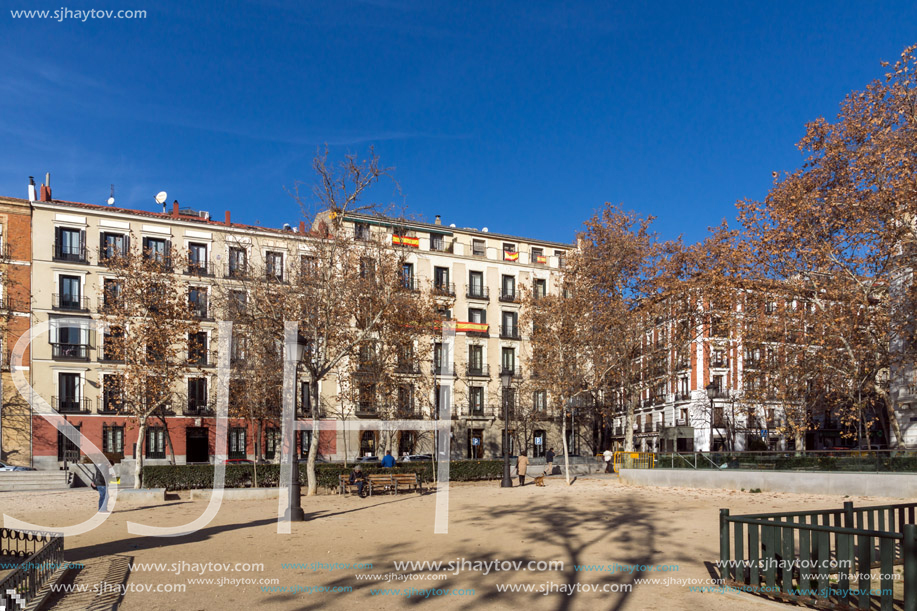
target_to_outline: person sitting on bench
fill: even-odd
[[[361,498],[365,497],[364,492],[365,478],[361,466],[357,464],[350,475],[349,483],[357,487],[358,494]]]

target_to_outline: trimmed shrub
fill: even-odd
[[[170,491],[179,490],[212,488],[214,480],[214,465],[157,465],[143,467],[143,485],[147,488],[165,488]],[[472,481],[498,479],[502,477],[502,460],[463,460],[450,462],[450,481]],[[402,463],[391,469],[385,469],[378,465],[361,464],[364,473],[417,473],[418,479],[425,483],[433,482],[434,478],[432,462]],[[317,486],[333,490],[337,488],[340,474],[349,475],[353,468],[352,462],[347,467],[339,463],[316,463]],[[246,464],[226,465],[224,486],[229,489],[254,486],[254,465]],[[257,466],[258,487],[277,487],[280,477],[280,464],[262,464]],[[305,486],[307,481],[306,465],[302,462],[299,466],[301,485]]]

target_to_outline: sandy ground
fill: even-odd
[[[207,503],[188,500],[187,493],[160,505],[120,504],[102,528],[65,540],[66,560],[87,564],[69,578],[76,583],[122,582],[131,588],[184,588],[184,592],[128,592],[121,598],[70,595],[54,602],[53,609],[111,608],[112,599],[124,610],[347,609],[443,608],[546,609],[618,609],[724,610],[773,608],[775,604],[735,594],[690,592],[688,584],[636,584],[630,592],[585,592],[582,587],[594,585],[612,590],[633,584],[634,575],[624,570],[576,571],[573,565],[669,565],[663,572],[647,570],[639,578],[709,580],[712,564],[718,558],[718,508],[727,507],[734,514],[756,512],[840,507],[845,499],[860,505],[889,503],[889,499],[657,488],[625,485],[610,477],[581,478],[568,488],[561,478],[550,479],[547,486],[501,489],[498,483],[453,485],[450,489],[449,534],[433,535],[435,494],[378,496],[363,500],[351,496],[325,495],[302,499],[308,521],[293,524],[291,535],[277,535],[276,501],[225,501],[215,520],[197,533],[179,538],[146,538],[127,534],[127,520],[161,526],[188,523],[202,512]],[[98,496],[89,489],[52,493],[0,493],[2,513],[51,526],[77,523],[90,516]],[[564,570],[486,571],[473,565],[440,581],[427,571],[395,569],[394,561],[459,561],[563,561]],[[218,570],[206,563],[263,563],[263,570]],[[405,595],[407,589],[466,590],[465,595]],[[534,584],[535,592],[498,592],[498,584]],[[127,570],[128,563],[167,563],[159,570]],[[333,564],[372,563],[372,568],[331,568]],[[350,589],[341,592],[313,591],[317,587]],[[282,568],[283,563],[301,563],[303,568]],[[559,591],[579,585],[580,592]]]

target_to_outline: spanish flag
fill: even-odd
[[[543,255],[536,255],[535,259],[535,263],[542,264],[547,264],[547,256]]]
[[[415,248],[419,248],[419,238],[406,236],[402,236],[395,234],[392,238],[393,245],[400,245]]]
[[[485,333],[488,331],[489,325],[486,323],[464,322],[456,322],[456,332],[474,332]]]
[[[519,256],[519,252],[512,252],[504,250],[504,260],[509,261],[517,261]]]

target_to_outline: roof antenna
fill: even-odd
[[[107,205],[111,206],[115,203],[114,194],[114,186],[115,185],[111,184],[110,196],[107,201]]]

